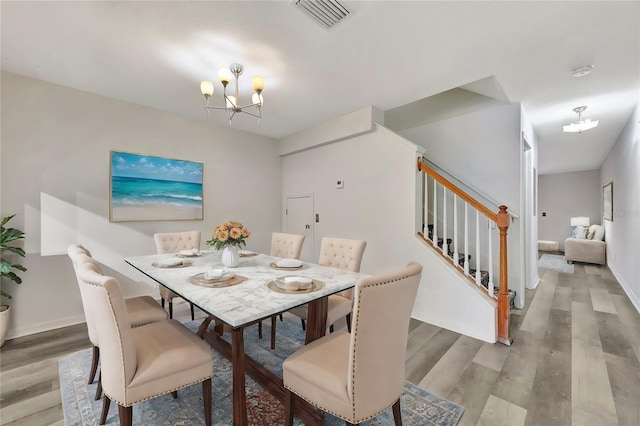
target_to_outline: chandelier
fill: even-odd
[[[252,79],[252,87],[255,92],[252,96],[252,103],[247,105],[240,105],[238,91],[238,81],[239,77],[243,72],[243,66],[238,63],[232,63],[229,68],[220,68],[218,74],[218,78],[223,87],[223,96],[224,106],[219,106],[209,105],[209,101],[214,92],[214,86],[212,82],[205,80],[201,82],[201,91],[206,101],[205,106],[208,118],[210,110],[226,110],[229,115],[229,124],[237,113],[244,113],[256,117],[260,122],[261,116],[261,108],[263,104],[263,99],[262,92],[264,88],[264,82],[262,77],[257,76]],[[227,95],[227,87],[231,81],[231,76],[235,76],[235,90],[234,95]],[[246,109],[254,109],[252,112]]]
[[[587,130],[594,128],[598,126],[599,120],[593,121],[589,119],[583,120],[581,118],[581,113],[587,109],[587,106],[580,106],[573,109],[574,112],[578,114],[578,120],[577,122],[566,125],[563,126],[563,132],[575,132],[582,133],[582,131]]]

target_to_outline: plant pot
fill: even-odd
[[[224,266],[229,268],[238,267],[240,258],[239,255],[239,250],[238,246],[226,246],[223,248],[221,260]]]
[[[7,305],[1,305],[0,308],[0,348],[4,343],[9,329],[10,321],[10,307]]]

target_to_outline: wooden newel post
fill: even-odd
[[[500,282],[498,298],[498,341],[503,344],[510,346],[513,340],[509,335],[509,326],[510,300],[508,290],[507,234],[509,223],[509,215],[507,206],[501,205],[497,217],[497,225],[500,231]]]

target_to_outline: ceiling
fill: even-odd
[[[253,116],[236,116],[230,126],[277,139],[370,105],[385,111],[487,78],[497,82],[509,101],[522,103],[539,139],[539,174],[598,169],[638,103],[640,88],[640,2],[594,1],[471,2],[445,1],[344,1],[353,14],[329,31],[319,26],[286,1],[134,2],[61,2],[1,1],[1,66],[3,70],[201,120],[207,120],[198,83],[205,78],[217,84],[214,100],[221,105],[217,68],[238,61],[246,70],[240,81],[240,97],[248,101],[252,76],[261,74],[265,81],[263,117],[259,125]],[[600,119],[600,127],[581,134],[563,134],[562,125],[578,120],[572,109],[580,104],[589,106],[582,118]],[[592,74],[579,78],[570,77],[572,68],[595,64]],[[229,126],[223,111],[214,111],[211,122]],[[41,107],[55,107],[57,101],[43,98]]]

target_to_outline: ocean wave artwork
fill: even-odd
[[[203,182],[202,178],[203,164],[189,161],[168,159],[160,157],[112,151],[111,156],[111,169],[110,192],[111,209],[110,216],[112,221],[161,220],[186,220],[203,219]]]

